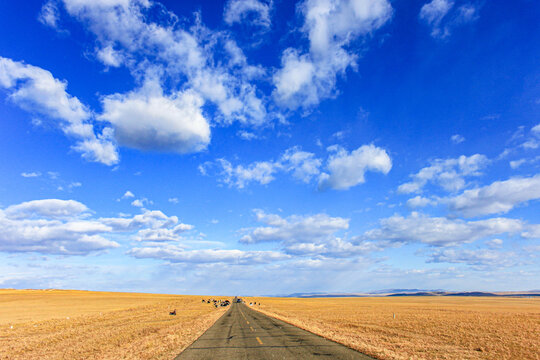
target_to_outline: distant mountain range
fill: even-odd
[[[363,293],[326,293],[322,292],[300,293],[294,293],[286,295],[273,295],[280,297],[313,298],[349,297],[388,297],[411,296],[465,296],[488,297],[540,297],[540,290],[520,291],[487,292],[476,291],[466,292],[447,291],[440,289],[433,290],[417,289],[385,289],[381,290]]]

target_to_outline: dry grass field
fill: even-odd
[[[201,303],[202,296],[184,296],[149,294],[48,290],[0,290],[0,359],[171,359],[194,341],[223,314],[226,308],[215,309],[213,305]],[[169,310],[177,309],[177,316],[169,316]]]
[[[383,297],[381,298],[323,298],[307,299],[285,298],[246,298],[246,302],[255,301],[262,304],[253,308],[260,311],[380,359],[540,359],[540,299],[526,298],[450,297]]]

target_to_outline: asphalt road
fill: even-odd
[[[199,359],[310,359],[318,358],[339,359],[360,359],[367,360],[371,358],[356,351],[308,332],[296,327],[258,312],[243,304],[235,303],[220,319],[189,347],[174,359],[176,360]]]

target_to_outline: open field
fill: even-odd
[[[202,296],[187,296],[147,294],[51,290],[0,290],[0,359],[171,359],[194,341],[225,312],[226,308],[215,309],[213,305],[201,303]],[[177,316],[169,316],[169,310],[177,309]]]
[[[257,310],[380,359],[540,359],[540,298],[438,297],[337,298],[263,298],[245,298],[248,304],[252,301],[261,302],[260,306],[252,306]]]

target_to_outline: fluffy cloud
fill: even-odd
[[[35,252],[47,254],[80,255],[120,247],[119,243],[106,238],[114,234],[123,234],[132,238],[137,241],[152,242],[180,241],[182,233],[193,229],[192,225],[180,223],[176,216],[167,216],[160,211],[143,210],[142,213],[129,218],[91,218],[91,211],[83,204],[74,200],[46,199],[25,202],[0,209],[0,251],[11,252]]]
[[[185,232],[193,229],[193,226],[191,225],[181,223],[171,228],[157,228],[143,229],[139,231],[134,238],[135,240],[140,241],[160,242],[167,241],[181,241],[181,234]]]
[[[451,210],[455,211],[465,216],[471,217],[499,213],[506,213],[521,203],[540,198],[540,175],[527,178],[513,178],[503,181],[497,181],[487,186],[468,190],[457,196],[445,200],[448,204]]]
[[[37,217],[56,218],[61,218],[78,216],[89,210],[85,205],[77,201],[71,200],[47,199],[42,200],[36,200],[25,202],[7,207],[4,211],[4,215],[11,219],[20,219]]]
[[[235,23],[239,23],[248,19],[252,24],[267,28],[269,28],[271,24],[270,13],[272,6],[272,1],[266,2],[255,0],[229,0],[225,6],[224,13],[224,19],[227,24],[231,25]]]
[[[315,157],[315,154],[309,152],[301,151],[298,147],[294,147],[287,150],[281,157],[281,164],[286,171],[292,172],[293,177],[306,183],[308,183],[315,177],[319,175],[322,162],[321,160]]]
[[[230,186],[234,186],[240,189],[244,188],[246,184],[254,181],[264,185],[274,180],[274,175],[280,167],[280,163],[266,162],[257,162],[250,164],[246,167],[240,165],[234,166],[225,159],[217,160],[223,169],[222,173],[224,176],[223,181]]]
[[[325,172],[321,173],[323,161],[316,157],[314,153],[302,151],[299,147],[294,147],[285,151],[278,160],[260,161],[245,165],[234,165],[224,159],[219,159],[215,162],[208,162],[199,166],[199,171],[204,175],[209,175],[211,170],[217,166],[222,181],[229,186],[234,186],[240,189],[252,182],[256,182],[260,184],[267,184],[275,180],[275,175],[279,173],[290,173],[296,179],[308,184],[314,179],[318,179],[319,189],[324,190],[329,188],[343,190],[359,184],[365,182],[364,175],[366,171],[377,171],[386,174],[391,170],[392,163],[386,151],[373,145],[364,145],[350,153],[339,146],[334,146],[327,148],[331,153],[328,159]]]
[[[269,183],[275,179],[275,175],[279,172],[283,172],[292,173],[293,177],[301,181],[308,183],[320,173],[321,160],[315,157],[315,154],[303,151],[298,147],[294,147],[285,151],[283,155],[276,161],[261,161],[252,163],[245,166],[241,165],[234,165],[224,159],[220,159],[213,163],[207,163],[203,164],[198,168],[203,175],[208,175],[211,168],[217,166],[220,170],[220,174],[224,183],[230,186],[234,186],[240,189],[252,182],[256,182],[263,185]]]
[[[201,121],[199,108],[208,102],[216,106],[217,110],[214,121],[226,124],[238,121],[244,124],[261,125],[267,120],[267,113],[263,99],[257,95],[257,87],[250,82],[253,78],[261,75],[261,68],[248,64],[242,51],[226,33],[212,31],[204,27],[197,17],[193,27],[187,29],[181,28],[176,15],[150,0],[120,1],[63,0],[64,7],[68,14],[85,24],[88,30],[96,36],[96,56],[107,66],[127,66],[136,80],[144,79],[148,76],[155,80],[155,72],[159,73],[159,85],[171,94],[151,103],[147,104],[152,106],[144,114],[153,119],[157,117],[161,126],[172,126],[158,129],[173,132],[173,139],[177,137],[181,126],[187,133],[185,137],[190,137],[194,132],[203,143],[209,138],[204,131],[206,121]],[[164,119],[163,111],[160,111],[159,104],[164,104],[174,112],[168,119]],[[191,114],[196,115],[197,130],[192,126],[186,126],[187,116]],[[160,137],[149,147],[159,149],[164,137]],[[218,52],[225,59],[229,57],[229,61],[214,61],[214,54]],[[129,125],[137,128],[137,121],[132,121]],[[163,146],[167,149],[172,146],[166,142]],[[123,96],[129,98],[134,92]],[[179,113],[175,106],[183,109]],[[171,118],[181,119],[171,122]],[[166,141],[178,141],[165,138]]]
[[[433,161],[430,166],[421,169],[418,173],[411,175],[413,181],[403,184],[398,187],[398,192],[403,193],[416,193],[421,192],[422,188],[429,182],[435,183],[447,191],[456,191],[466,187],[465,177],[480,176],[481,170],[489,164],[489,160],[484,155],[476,154],[468,157],[463,155],[458,158],[452,159],[437,159]]]
[[[432,0],[431,2],[423,5],[420,12],[419,17],[432,27],[432,31],[431,35],[435,37],[440,35],[441,30],[439,27],[442,20],[447,14],[454,5],[454,1],[442,0]]]
[[[186,250],[173,246],[161,246],[159,247],[150,247],[134,248],[129,251],[128,254],[137,258],[149,258],[165,260],[173,262],[201,264],[208,263],[217,263],[241,265],[264,264],[287,259],[291,256],[272,251],[253,251],[208,249],[200,250]]]
[[[164,96],[160,86],[154,81],[149,81],[141,90],[123,95],[119,94],[108,96],[103,99],[103,113],[99,116],[100,120],[108,121],[114,126],[116,138],[121,145],[144,150],[150,150],[167,151],[181,153],[197,152],[206,148],[210,141],[210,127],[201,110],[202,100],[196,93],[189,91],[177,93],[170,97]]]
[[[122,199],[132,198],[136,196],[130,191],[128,189],[121,198]]]
[[[413,198],[412,198],[407,201],[407,206],[411,208],[425,207],[426,206],[431,205],[435,205],[436,201],[421,196],[417,196]]]
[[[445,38],[451,34],[452,29],[463,24],[469,23],[477,19],[478,8],[472,4],[464,4],[454,9],[454,1],[444,0],[432,0],[432,1],[423,5],[419,14],[419,18],[427,24],[431,29],[431,36],[435,38]]]
[[[465,139],[462,135],[456,134],[452,136],[451,137],[451,141],[456,144],[457,144],[461,143],[465,141]]]
[[[118,247],[118,243],[104,238],[98,234],[111,230],[105,225],[96,221],[80,219],[79,215],[87,210],[84,204],[71,200],[45,199],[47,200],[36,200],[14,205],[0,211],[0,251],[15,252],[35,252],[59,254],[85,254],[89,252]]]
[[[290,243],[307,242],[309,243],[324,239],[338,231],[348,229],[349,225],[349,219],[337,217],[331,217],[325,214],[318,214],[311,216],[302,216],[294,215],[287,218],[283,218],[278,215],[272,214],[267,214],[260,210],[255,210],[257,221],[265,223],[267,226],[254,228],[241,238],[241,242],[246,243],[273,242],[285,242]]]
[[[495,218],[478,221],[465,221],[458,219],[451,219],[440,217],[431,217],[414,212],[410,216],[404,217],[397,215],[379,220],[380,224],[379,228],[367,231],[363,236],[368,239],[372,240],[387,241],[401,243],[419,242],[434,246],[452,246],[475,241],[482,238],[490,236],[508,233],[513,234],[523,230],[525,225],[519,220],[506,218]]]
[[[38,67],[0,57],[0,86],[9,91],[9,99],[27,111],[36,112],[59,121],[58,125],[65,134],[79,139],[73,148],[80,152],[85,159],[110,165],[118,162],[118,154],[112,138],[112,131],[109,127],[104,128],[101,134],[95,134],[91,120],[92,112],[75,97],[66,92],[67,83],[54,78],[50,72]]]
[[[540,239],[540,225],[529,225],[529,226],[521,235],[522,237],[532,239]]]
[[[532,133],[537,136],[540,137],[540,123],[536,125],[531,129],[531,131]]]
[[[341,190],[345,190],[357,185],[365,182],[364,175],[366,171],[376,171],[386,174],[392,169],[392,162],[385,150],[372,145],[364,145],[350,153],[340,147],[331,147],[334,153],[329,157],[327,167],[328,173],[322,173],[319,180],[319,189],[324,189],[329,188]]]
[[[434,263],[459,263],[469,265],[480,270],[484,270],[487,268],[498,268],[515,266],[523,262],[517,254],[513,252],[505,252],[488,249],[478,249],[474,250],[460,249],[441,249],[429,254],[427,262]]]
[[[350,239],[336,236],[338,233],[349,229],[349,219],[338,217],[331,217],[325,214],[318,214],[306,216],[294,215],[284,218],[275,214],[268,214],[260,210],[255,210],[256,220],[266,225],[241,231],[247,233],[239,240],[243,243],[250,244],[265,242],[276,242],[280,243],[285,253],[295,256],[309,257],[342,258],[348,258],[369,253],[374,251],[381,250],[380,244],[357,237]]]
[[[108,226],[115,232],[130,232],[146,228],[156,229],[163,228],[169,228],[178,224],[179,219],[175,216],[168,216],[158,210],[148,210],[144,209],[141,214],[136,215],[130,218],[98,218],[99,222]]]
[[[41,175],[41,173],[39,172],[25,172],[21,173],[21,176],[27,178],[40,177]]]
[[[392,8],[388,0],[306,0],[297,7],[304,17],[304,24],[301,30],[309,39],[309,52],[303,53],[297,49],[289,48],[283,51],[281,62],[282,66],[274,75],[273,81],[275,86],[274,97],[278,104],[291,109],[302,107],[307,108],[316,104],[325,98],[332,96],[334,90],[337,74],[343,74],[348,67],[355,65],[357,56],[344,48],[351,42],[362,36],[366,36],[384,25],[390,18],[392,14]]]
[[[38,17],[38,19],[41,23],[45,25],[53,28],[57,28],[58,24],[59,17],[58,10],[56,3],[51,1],[47,1],[43,6]]]

